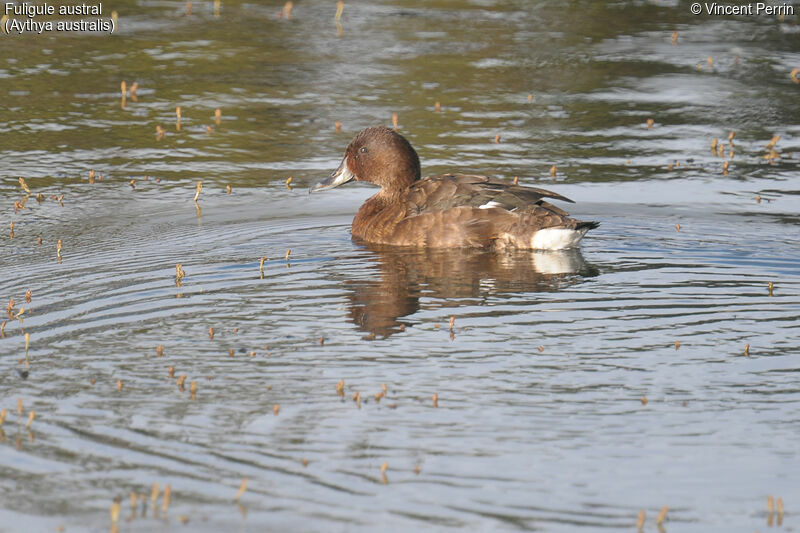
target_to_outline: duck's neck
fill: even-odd
[[[374,242],[382,242],[381,235],[393,229],[395,224],[399,222],[406,214],[404,198],[408,188],[402,190],[382,188],[378,193],[367,199],[355,215],[352,225],[352,236]]]
[[[409,187],[414,184],[414,180],[405,181],[393,180],[390,186],[382,186],[380,190],[372,197],[387,203],[397,201],[408,193]]]
[[[400,190],[395,188],[382,187],[376,194],[366,200],[359,210],[357,216],[367,217],[372,216],[386,208],[392,205],[396,205],[407,189]]]

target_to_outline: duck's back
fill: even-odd
[[[572,202],[567,198],[543,189],[518,186],[484,176],[457,174],[446,174],[418,180],[401,194],[390,197],[376,195],[365,202],[353,221],[352,233],[355,238],[368,242],[406,246],[445,248],[467,247],[494,248],[511,247],[529,249],[561,249],[575,246],[588,230],[598,226],[593,222],[581,222],[569,217],[567,212],[543,200],[549,198]]]

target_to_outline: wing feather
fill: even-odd
[[[456,207],[500,208],[510,211],[540,206],[559,214],[567,215],[564,211],[544,201],[545,197],[572,203],[573,201],[557,193],[540,188],[519,186],[481,175],[446,174],[438,176],[424,178],[413,185],[409,191],[407,198],[407,216],[413,216],[429,212],[446,210]]]

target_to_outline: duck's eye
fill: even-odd
[[[360,148],[360,152],[363,153],[367,153],[368,151],[367,147],[363,146]]]

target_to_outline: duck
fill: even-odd
[[[599,226],[599,222],[574,220],[567,212],[544,199],[575,202],[557,193],[543,189],[512,184],[502,180],[481,175],[450,173],[422,178],[419,157],[409,141],[396,131],[384,126],[374,126],[361,130],[348,145],[340,164],[327,178],[310,189],[310,193],[331,189],[353,181],[372,183],[381,189],[363,203],[353,219],[351,233],[353,240],[368,244],[441,249],[454,248],[560,250],[576,247],[587,232]]]

